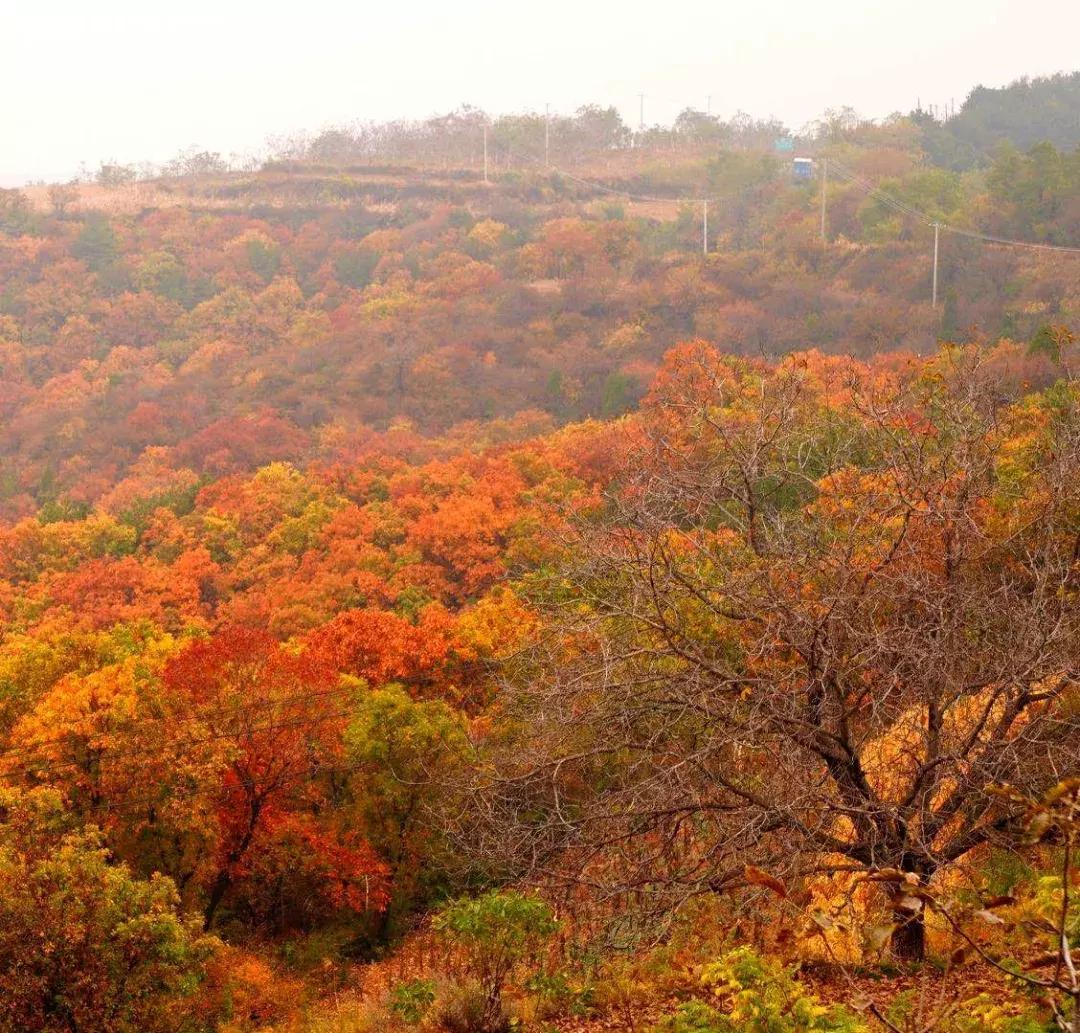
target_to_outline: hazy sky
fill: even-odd
[[[259,151],[269,136],[356,119],[423,116],[469,103],[497,113],[528,108],[570,111],[586,101],[616,105],[636,125],[639,93],[645,93],[646,122],[668,121],[686,104],[704,108],[710,94],[714,113],[728,116],[740,108],[756,116],[776,115],[797,128],[829,107],[847,104],[874,118],[922,103],[960,102],[973,84],[1001,85],[1017,77],[1080,68],[1080,0],[697,0],[622,0],[549,0],[539,3],[433,0],[336,3],[325,0],[0,0],[3,52],[0,58],[0,184],[71,176],[82,162],[164,160],[192,144],[223,153]]]

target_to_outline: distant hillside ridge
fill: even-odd
[[[1023,77],[1001,88],[977,86],[971,91],[959,112],[942,125],[929,120],[925,149],[935,163],[960,169],[986,163],[989,154],[1006,142],[1024,151],[1039,143],[1049,142],[1061,150],[1070,151],[1080,146],[1080,71],[1035,78]]]

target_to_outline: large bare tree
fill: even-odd
[[[1080,389],[1068,382],[1020,405],[1001,398],[977,354],[952,351],[891,376],[820,358],[791,358],[775,368],[723,359],[702,345],[677,353],[644,411],[619,480],[601,506],[575,524],[561,569],[536,583],[548,630],[508,679],[502,725],[485,779],[487,850],[505,850],[520,864],[670,907],[689,896],[735,887],[751,864],[790,882],[820,874],[898,869],[923,883],[984,845],[1012,841],[1018,816],[987,785],[1005,782],[1032,794],[1077,771],[1076,680],[1080,658]],[[910,959],[924,954],[924,923],[898,902],[894,950]]]

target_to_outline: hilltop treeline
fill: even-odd
[[[920,146],[933,165],[959,170],[985,167],[994,160],[996,148],[1006,144],[1023,151],[1043,142],[1069,152],[1080,146],[1080,127],[1075,114],[1080,98],[1080,73],[1024,78],[1002,88],[974,87],[958,111],[917,108],[876,121],[864,119],[852,108],[830,110],[806,126],[793,128],[774,118],[760,119],[741,111],[727,119],[688,105],[669,123],[632,127],[613,106],[586,103],[571,114],[532,111],[497,115],[468,105],[424,119],[353,122],[269,139],[265,157],[228,158],[193,146],[162,165],[103,162],[91,175],[106,187],[162,176],[180,178],[245,171],[289,161],[338,166],[400,164],[456,168],[481,166],[486,129],[491,169],[543,169],[552,164],[573,166],[632,150],[695,151],[712,148],[770,151],[780,142],[814,154],[823,143],[855,140],[869,131],[906,121],[917,128]]]
[[[935,161],[962,168],[985,164],[1003,142],[1025,151],[1041,143],[1049,143],[1062,150],[1071,151],[1080,146],[1080,119],[1076,116],[1080,103],[1080,72],[1033,78],[1023,78],[1000,89],[979,86],[972,90],[960,110],[942,127],[934,126],[932,120],[926,120],[927,151]]]

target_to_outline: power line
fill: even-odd
[[[822,245],[825,246],[827,242],[827,228],[826,224],[827,212],[826,213],[827,196],[828,157],[824,157],[822,161],[822,170],[820,204],[820,234]]]
[[[941,230],[957,235],[1001,245],[1065,253],[1080,253],[1080,248],[1007,238],[955,226],[935,219],[925,212],[920,210],[870,183],[833,158],[832,165],[844,178],[861,186],[877,199],[896,210],[919,220],[930,226],[937,226]]]
[[[1036,250],[1075,254],[1080,254],[1080,247],[1063,246],[1011,239],[960,228],[942,223],[941,228],[946,231],[957,235],[980,240],[994,244],[1018,247]]]
[[[932,286],[932,307],[937,309],[938,281],[939,237],[941,225],[936,221],[933,226],[934,230],[933,261]]]
[[[937,308],[938,296],[939,242],[942,229],[953,234],[994,244],[1055,253],[1080,254],[1080,248],[1011,239],[952,226],[937,219],[869,183],[833,158],[833,166],[845,178],[865,189],[878,200],[897,211],[931,226],[933,230],[932,285],[931,291],[932,307]],[[824,191],[822,195],[824,204]]]
[[[836,159],[832,157],[831,161],[833,169],[845,179],[865,189],[870,195],[879,200],[884,204],[903,214],[919,220],[929,226],[933,225],[934,219],[928,214],[887,192],[877,187],[848,168]]]
[[[1080,253],[1080,248],[1011,239],[953,226],[939,220],[868,181],[835,158],[823,157],[822,195],[821,200],[821,237],[825,239],[825,195],[828,164],[844,179],[859,186],[876,199],[899,213],[917,220],[928,226],[954,234],[1001,245],[1065,253]],[[542,165],[558,176],[605,193],[644,203],[678,203],[707,205],[733,199],[740,193],[706,197],[667,197],[637,193],[576,175],[556,166],[551,166],[546,158]],[[540,161],[525,148],[520,148],[518,152],[539,165]]]

